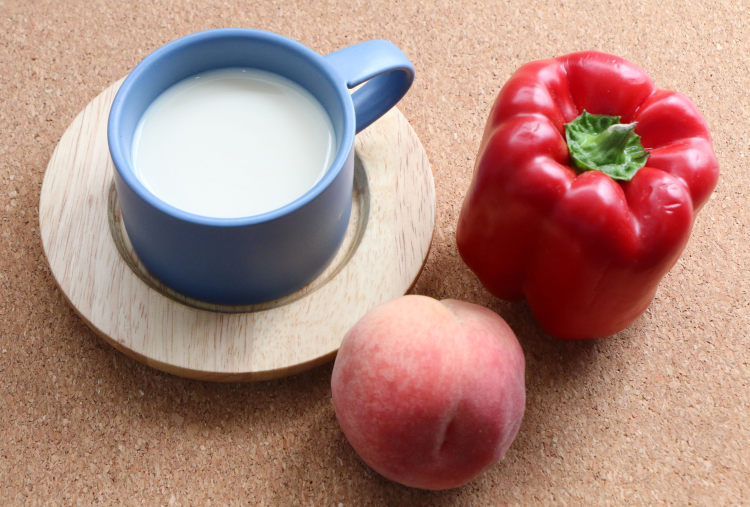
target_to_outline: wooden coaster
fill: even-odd
[[[331,265],[311,284],[284,298],[264,304],[240,307],[215,305],[193,300],[165,287],[147,273],[134,254],[121,223],[113,182],[114,168],[109,155],[106,134],[107,114],[120,82],[116,82],[88,104],[63,134],[46,169],[40,200],[40,224],[43,247],[54,276],[66,298],[87,324],[117,349],[153,367],[177,375],[210,381],[253,381],[291,375],[332,359],[346,331],[373,306],[405,293],[415,281],[427,257],[434,226],[435,200],[434,184],[425,151],[405,117],[395,108],[356,137],[353,211],[346,239]]]

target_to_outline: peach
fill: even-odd
[[[525,402],[524,355],[514,333],[504,320],[492,311],[474,304],[452,300],[439,301],[423,296],[404,296],[378,306],[366,314],[345,336],[336,359],[332,376],[332,396],[337,418],[347,439],[366,464],[386,478],[408,486],[426,489],[446,489],[463,485],[502,458],[516,436],[523,416]]]

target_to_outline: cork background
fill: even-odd
[[[750,158],[750,4],[746,1],[505,1],[461,0],[426,2],[176,0],[132,2],[96,0],[0,0],[0,503],[325,505],[676,504],[750,504],[750,348],[748,286],[750,195],[746,168]],[[372,37],[390,39],[412,59],[418,77],[399,107],[422,140],[432,165],[437,193],[437,220],[431,252],[413,293],[467,300],[495,309],[515,329],[527,357],[527,407],[520,433],[504,460],[461,489],[425,493],[384,480],[361,462],[338,428],[330,398],[330,364],[287,379],[251,384],[212,384],[186,380],[150,369],[114,350],[85,326],[58,291],[42,251],[38,221],[39,196],[45,168],[58,140],[80,109],[162,43],[198,30],[227,26],[262,28],[295,38],[322,54]],[[680,90],[695,102],[710,126],[721,170],[719,185],[698,218],[685,253],[663,281],[649,310],[628,329],[605,340],[561,343],[544,335],[523,303],[505,303],[490,296],[458,257],[453,234],[489,106],[505,80],[523,62],[593,48],[617,54],[643,66],[659,87]]]

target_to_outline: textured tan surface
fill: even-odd
[[[0,498],[18,503],[30,500],[197,504],[214,503],[339,505],[383,504],[430,505],[699,503],[713,505],[750,503],[750,351],[748,293],[750,188],[748,184],[750,93],[750,8],[747,1],[697,2],[650,1],[522,2],[439,1],[434,3],[174,1],[156,2],[1,0],[0,5],[0,351]],[[386,482],[362,465],[338,429],[330,401],[330,364],[285,380],[246,385],[218,385],[188,381],[149,369],[114,350],[85,326],[57,290],[42,253],[37,211],[43,173],[57,142],[78,111],[155,47],[187,32],[218,26],[261,27],[292,36],[323,53],[360,40],[381,37],[394,41],[414,60],[418,80],[399,107],[413,126],[430,156],[437,190],[437,224],[431,254],[414,292],[484,303],[504,316],[519,335],[527,357],[528,409],[518,438],[503,462],[463,489],[441,493],[424,493]],[[648,312],[618,337],[590,343],[563,343],[544,338],[524,305],[500,303],[489,296],[457,257],[453,231],[489,105],[505,78],[524,61],[590,48],[617,53],[642,65],[661,87],[678,89],[696,101],[711,127],[722,173],[717,191],[701,213],[683,257],[663,282]]]

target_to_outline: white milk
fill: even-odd
[[[243,217],[274,210],[292,201],[310,189],[328,169],[335,154],[335,142],[331,121],[322,106],[310,93],[291,81],[275,74],[254,69],[231,68],[202,73],[177,83],[161,94],[146,110],[136,130],[133,151],[135,173],[139,180],[160,199],[182,210],[209,217]]]

